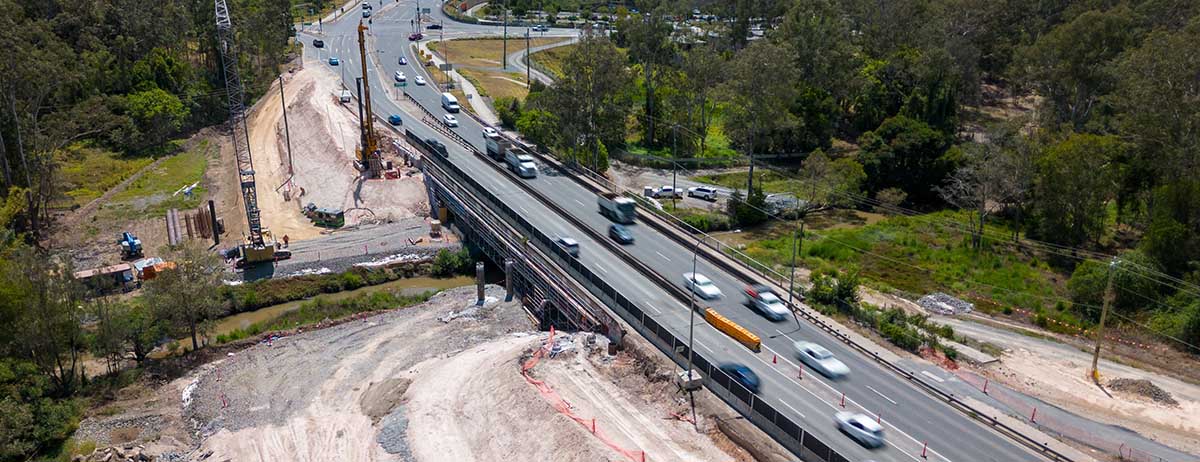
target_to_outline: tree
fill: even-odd
[[[1014,159],[998,144],[990,140],[971,144],[964,151],[963,164],[948,177],[943,185],[935,187],[943,200],[957,207],[971,211],[975,218],[967,224],[972,236],[972,244],[977,250],[982,247],[987,218],[1010,200],[1016,193],[1016,185],[1011,174]]]
[[[163,326],[160,320],[154,314],[153,310],[142,301],[138,301],[126,306],[117,320],[122,323],[121,331],[125,336],[124,340],[128,351],[133,353],[135,361],[140,363],[146,360],[158,340],[162,338]]]
[[[736,55],[731,65],[730,77],[727,82],[724,124],[726,132],[751,158],[747,187],[747,191],[753,191],[754,157],[757,152],[769,152],[780,146],[770,135],[787,131],[798,123],[788,110],[788,106],[796,98],[795,75],[794,67],[786,60],[778,59],[786,53],[781,46],[765,41],[756,41]]]
[[[675,108],[686,108],[686,110],[676,110],[671,113],[678,124],[686,128],[679,134],[684,141],[682,153],[673,153],[677,158],[693,152],[700,156],[705,155],[707,136],[717,111],[717,103],[713,97],[713,91],[723,80],[722,71],[727,64],[714,49],[695,48],[682,54],[679,90],[675,94],[680,101],[675,104]]]
[[[726,205],[726,211],[732,221],[739,226],[754,226],[765,222],[769,217],[766,211],[766,206],[765,195],[761,189],[752,190],[749,195],[744,197],[740,191],[735,189]]]
[[[127,99],[128,110],[131,115],[146,134],[146,139],[143,146],[146,147],[163,143],[170,136],[175,134],[182,126],[188,115],[188,111],[183,105],[179,98],[159,88],[154,88],[129,95]]]
[[[564,75],[547,92],[547,108],[557,121],[557,140],[561,148],[590,150],[594,161],[590,168],[598,171],[598,154],[601,144],[618,145],[624,142],[625,127],[624,122],[628,112],[628,91],[630,87],[630,79],[621,56],[612,43],[605,36],[586,30],[579,42],[566,57],[563,64]]]
[[[1154,281],[1136,274],[1141,271],[1155,271],[1159,270],[1153,259],[1134,249],[1121,254],[1116,265],[1111,267],[1108,262],[1086,261],[1075,268],[1067,285],[1077,312],[1087,319],[1098,322],[1111,268],[1114,290],[1114,298],[1111,306],[1116,312],[1128,315],[1153,307],[1155,302],[1159,297],[1159,287]]]
[[[1180,180],[1157,188],[1153,191],[1150,223],[1146,230],[1139,248],[1154,259],[1171,274],[1184,274],[1200,263],[1200,180]]]
[[[617,28],[622,31],[629,49],[629,58],[640,65],[643,72],[642,80],[645,90],[645,103],[644,110],[646,118],[646,131],[643,137],[644,142],[647,146],[656,147],[661,146],[656,122],[664,112],[658,102],[659,96],[654,92],[669,70],[664,68],[672,62],[675,55],[674,44],[671,40],[671,25],[664,19],[665,9],[656,8],[648,13],[630,17],[622,22]]]
[[[90,313],[96,321],[95,327],[90,335],[90,350],[95,357],[102,358],[105,362],[108,375],[118,371],[127,350],[125,342],[128,336],[126,332],[125,313],[127,306],[120,302],[106,297],[97,297],[88,303]]]
[[[803,216],[836,207],[846,207],[852,205],[854,197],[862,194],[861,185],[866,178],[866,174],[861,164],[851,158],[830,159],[824,152],[818,149],[809,154],[808,158],[803,162],[800,175],[803,185],[800,190],[793,192],[799,202],[799,215]]]
[[[164,271],[158,277],[146,283],[145,294],[146,302],[173,332],[186,332],[191,338],[193,350],[198,350],[200,346],[198,337],[205,334],[205,321],[215,318],[220,314],[221,304],[217,289],[220,285],[221,276],[224,272],[224,266],[220,258],[197,245],[186,244],[176,251],[174,258],[177,268]]]
[[[859,77],[858,72],[862,64],[861,51],[857,46],[853,36],[854,25],[832,0],[801,0],[795,2],[784,18],[778,34],[773,35],[788,47],[790,56],[798,70],[797,77],[808,86],[826,92],[844,107],[849,101]]]
[[[943,135],[923,122],[904,116],[896,116],[885,121],[874,131],[866,133],[859,138],[861,149],[858,158],[867,174],[866,189],[873,194],[887,188],[897,187],[905,193],[909,201],[919,203],[932,203],[938,199],[933,187],[942,183],[958,162],[957,150],[949,149],[949,143]]]
[[[1105,12],[1089,11],[1078,16],[1068,23],[1055,28],[1037,40],[1034,44],[1019,51],[1015,71],[1044,98],[1050,122],[1066,124],[1076,130],[1084,130],[1094,115],[1102,97],[1112,91],[1114,82],[1108,68],[1112,60],[1134,42],[1131,12],[1125,7],[1118,7]]]
[[[544,109],[527,109],[523,111],[516,124],[517,130],[533,143],[544,146],[555,143],[556,128],[558,121],[554,114]]]
[[[1035,181],[1033,208],[1035,223],[1033,231],[1040,238],[1059,244],[1076,246],[1089,242],[1097,242],[1104,231],[1107,201],[1112,198],[1113,184],[1112,160],[1119,158],[1125,148],[1115,137],[1083,134],[1076,134],[1047,147],[1037,162],[1038,175]]]
[[[82,327],[83,313],[81,307],[82,290],[75,281],[70,267],[32,249],[22,246],[13,251],[7,259],[0,259],[0,277],[4,277],[0,285],[6,293],[0,311],[8,314],[13,320],[12,326],[21,326],[4,337],[10,354],[28,360],[50,381],[53,396],[69,396],[74,392],[82,379],[81,356],[86,345]]]

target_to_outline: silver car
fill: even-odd
[[[456,117],[451,114],[445,114],[443,117],[443,124],[449,127],[458,127],[458,122]]]
[[[685,282],[685,287],[692,291],[704,299],[714,299],[722,297],[722,292],[712,281],[702,274],[689,272],[683,274]]]
[[[849,373],[849,369],[839,360],[834,357],[833,354],[823,347],[815,343],[802,341],[794,342],[794,347],[800,360],[813,369],[830,378],[838,378],[843,377]]]
[[[834,417],[839,429],[861,444],[870,448],[877,448],[884,446],[884,435],[882,426],[872,418],[862,414],[856,414],[849,412],[837,412]]]

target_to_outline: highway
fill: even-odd
[[[982,461],[1034,461],[1043,459],[930,396],[806,322],[800,328],[792,318],[775,324],[742,305],[741,288],[746,284],[700,258],[696,271],[712,279],[725,296],[715,301],[698,301],[762,336],[764,349],[756,355],[697,318],[695,324],[696,350],[709,358],[748,365],[762,379],[761,397],[850,460],[905,461],[917,460]],[[690,313],[686,302],[672,297],[620,258],[520,188],[514,181],[528,181],[539,193],[553,200],[603,236],[610,222],[599,214],[595,195],[572,180],[544,167],[535,180],[521,180],[498,174],[487,162],[449,139],[441,139],[450,152],[450,160],[502,198],[509,198],[529,221],[550,234],[572,237],[581,243],[580,261],[632,300],[640,301],[645,313],[686,339]],[[374,8],[370,53],[378,59],[368,59],[373,104],[377,115],[402,114],[404,126],[423,137],[444,138],[420,122],[421,115],[405,113],[393,99],[396,94],[390,75],[401,69],[410,77],[405,90],[436,115],[442,115],[438,90],[431,86],[417,86],[410,82],[417,75],[425,75],[407,41],[416,4],[404,1]],[[360,17],[357,6],[338,20],[325,23],[321,34],[300,33],[307,65],[327,65],[329,55],[339,57],[344,77],[352,90],[359,70],[355,28]],[[682,273],[692,271],[692,250],[644,225],[631,225],[636,242],[626,249],[656,272],[682,287]],[[876,451],[864,448],[836,430],[831,415],[843,409],[838,396],[845,393],[845,409],[882,417],[889,445]],[[791,344],[797,340],[813,341],[827,347],[852,370],[845,380],[831,381],[806,369],[802,380],[797,377],[797,362]],[[445,21],[446,37],[495,34],[498,28]],[[481,127],[469,116],[460,115],[456,132],[483,151]],[[325,49],[311,47],[314,36],[325,40]],[[547,36],[574,34],[553,29]],[[398,65],[401,54],[408,58],[409,66]],[[928,443],[927,459],[920,458],[924,443]]]

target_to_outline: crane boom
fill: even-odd
[[[367,29],[360,21],[357,28],[362,78],[362,102],[365,107],[365,113],[361,116],[362,144],[359,160],[363,166],[369,170],[369,166],[373,157],[377,156],[377,141],[373,126],[373,115],[368,76],[366,48],[364,33]]]
[[[237,66],[238,62],[231,19],[225,0],[215,0],[215,10],[218,42],[225,79],[227,98],[230,114],[230,123],[244,205],[249,229],[249,239],[251,244],[261,246],[263,242],[260,214],[257,203],[255,176],[249,142],[245,111],[243,89]]]

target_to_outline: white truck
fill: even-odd
[[[664,185],[653,191],[652,197],[662,199],[675,199],[682,198],[681,192],[677,190],[672,186],[668,185]]]
[[[521,151],[514,149],[506,149],[504,159],[509,169],[522,178],[535,178],[537,175],[537,168],[531,156],[521,153]]]
[[[603,193],[598,196],[598,202],[600,213],[604,216],[615,222],[623,224],[629,224],[633,223],[636,216],[636,209],[634,200],[615,193]]]
[[[458,102],[455,96],[447,92],[443,92],[441,95],[441,106],[447,111],[451,113],[457,113],[461,110]]]
[[[493,135],[485,135],[485,145],[487,155],[493,159],[499,161],[505,160],[505,153],[512,147],[512,143],[498,134]]]

